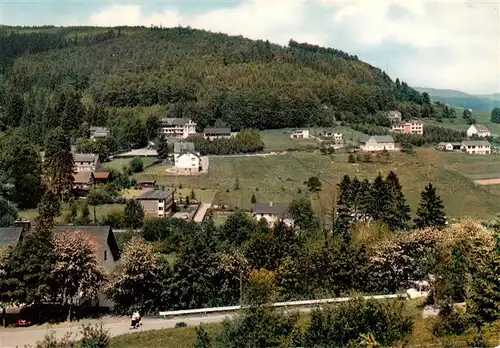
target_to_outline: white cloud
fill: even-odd
[[[353,0],[349,2],[332,0],[317,0],[313,2],[276,0],[256,0],[235,6],[210,10],[196,15],[184,14],[178,11],[168,10],[149,15],[144,14],[142,5],[124,4],[114,4],[90,16],[88,23],[94,25],[140,25],[161,24],[165,27],[180,25],[243,36],[256,39],[266,39],[284,45],[291,39],[347,50],[347,46],[354,53],[384,68],[384,62],[370,60],[370,52],[377,50],[387,44],[397,44],[412,51],[410,56],[406,50],[388,53],[386,58],[392,67],[388,71],[393,77],[398,76],[413,85],[458,89],[473,93],[491,93],[500,91],[500,49],[499,4],[484,2],[467,2],[463,0],[432,2],[421,0]]]

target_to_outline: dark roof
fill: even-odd
[[[466,140],[462,142],[463,145],[468,146],[491,146],[491,145],[488,141],[484,140]]]
[[[118,260],[120,256],[119,251],[114,234],[110,226],[81,226],[62,225],[54,227],[54,232],[59,233],[81,232],[86,233],[102,248],[107,244],[110,248],[113,256],[114,262]]]
[[[186,118],[163,118],[159,121],[163,124],[169,125],[172,126],[182,126],[189,122],[190,120]]]
[[[157,190],[153,189],[145,192],[136,198],[138,200],[156,200],[165,199],[169,198],[172,194],[172,191],[168,189],[162,190]]]
[[[76,153],[73,155],[75,163],[76,162],[94,162],[97,160],[98,156],[98,155],[87,153]]]
[[[5,228],[0,228],[0,245],[5,246],[15,246],[20,240],[24,229],[21,227],[3,227]]]
[[[287,204],[275,203],[255,203],[252,208],[252,212],[258,214],[272,214],[281,215],[288,214],[289,212],[289,205]]]
[[[192,142],[175,142],[174,145],[174,153],[180,153],[184,151],[194,151],[195,149],[194,143]]]
[[[203,133],[208,134],[224,134],[231,133],[231,129],[229,128],[205,128],[203,132]]]
[[[180,152],[179,157],[186,154],[191,154],[197,157],[198,158],[200,158],[200,155],[194,151],[184,150],[185,151],[181,151],[181,154]]]

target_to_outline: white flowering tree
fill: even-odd
[[[74,232],[63,232],[54,234],[54,242],[56,257],[56,264],[53,272],[53,276],[57,286],[57,296],[68,309],[68,320],[71,320],[71,316],[73,305],[79,301],[86,301],[95,299],[105,280],[104,271],[97,262],[98,245],[89,235],[83,232],[76,231]]]

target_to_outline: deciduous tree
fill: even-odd
[[[128,201],[125,207],[124,212],[124,222],[127,228],[136,229],[142,227],[144,219],[144,211],[140,202],[133,199]]]

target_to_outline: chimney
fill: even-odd
[[[26,231],[29,231],[31,226],[31,225],[30,221],[26,221],[18,220],[13,223],[14,227],[24,227],[22,228]]]

